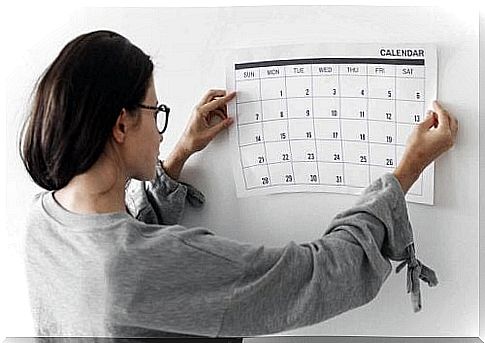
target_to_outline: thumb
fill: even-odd
[[[436,125],[436,122],[435,113],[429,110],[425,119],[422,123],[419,124],[419,129],[425,131],[429,130],[432,127]]]
[[[209,129],[210,135],[213,138],[223,130],[230,126],[233,122],[235,120],[231,117],[229,117],[221,121]]]

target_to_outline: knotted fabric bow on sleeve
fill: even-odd
[[[438,280],[436,274],[433,270],[426,266],[417,259],[415,255],[415,250],[414,243],[411,243],[406,249],[408,253],[408,258],[397,266],[396,273],[400,272],[406,264],[408,265],[407,276],[407,293],[411,293],[411,299],[414,311],[415,312],[419,312],[422,308],[421,296],[420,289],[420,284],[419,279],[427,282],[430,287],[434,287],[438,284]]]

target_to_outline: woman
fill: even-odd
[[[158,103],[152,76],[153,65],[149,57],[125,38],[113,32],[98,31],[79,36],[68,44],[46,71],[38,84],[31,114],[27,121],[21,145],[21,154],[26,168],[36,183],[47,190],[35,197],[29,217],[26,247],[28,276],[32,308],[39,335],[63,335],[120,336],[158,335],[242,336],[267,334],[313,324],[369,302],[375,297],[391,270],[389,259],[408,262],[418,276],[432,285],[436,284],[434,274],[414,258],[412,230],[408,218],[404,195],[426,166],[454,144],[458,126],[456,120],[435,101],[434,109],[412,134],[401,162],[394,172],[382,176],[367,188],[354,207],[337,215],[324,235],[312,242],[298,245],[292,242],[280,248],[244,244],[216,236],[206,228],[187,228],[177,225],[187,201],[198,207],[204,200],[202,194],[189,185],[177,181],[186,160],[195,152],[203,149],[211,140],[232,123],[225,106],[236,94],[219,90],[209,91],[196,107],[185,131],[172,152],[162,163],[157,160],[159,143],[167,126],[169,108]],[[414,295],[420,295],[415,274],[411,281]],[[219,123],[211,124],[214,117],[220,117]],[[417,298],[414,305],[419,309],[420,304]]]

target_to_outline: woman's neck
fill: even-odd
[[[54,193],[55,199],[66,209],[72,212],[82,214],[110,213],[115,212],[125,212],[125,189],[126,179],[120,170],[112,160],[102,157],[86,172],[76,176],[70,181],[68,185]]]

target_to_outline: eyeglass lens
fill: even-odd
[[[156,118],[156,123],[158,131],[162,133],[166,128],[167,114],[164,112],[161,111],[157,113]]]

